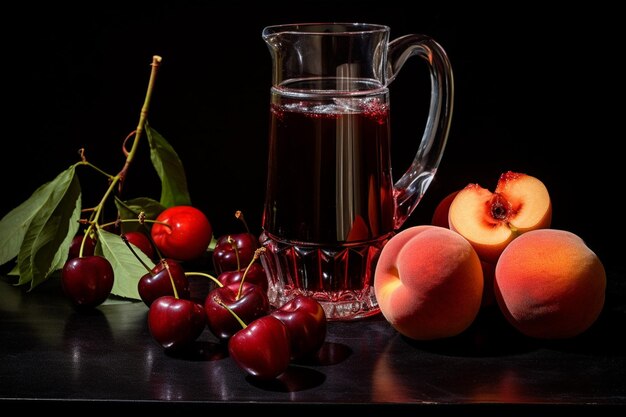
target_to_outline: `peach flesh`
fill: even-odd
[[[552,208],[549,194],[544,184],[532,176],[509,171],[501,175],[494,193],[476,184],[469,184],[457,194],[450,206],[448,219],[450,228],[468,239],[477,252],[482,261],[495,263],[503,250],[510,242],[522,233],[532,230],[549,227],[551,222]]]

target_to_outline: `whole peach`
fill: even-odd
[[[430,225],[410,227],[392,237],[382,250],[375,270],[374,289],[381,312],[386,319],[399,333],[416,340],[430,340],[454,336],[468,328],[479,312],[483,290],[483,278],[480,260],[469,242],[459,234],[446,228]]]
[[[496,265],[494,288],[496,300],[506,319],[523,334],[531,337],[549,339],[558,339],[572,337],[582,333],[594,323],[600,314],[604,304],[606,285],[606,273],[603,265],[598,257],[579,236],[569,231],[554,229],[539,229],[524,233],[513,241],[505,248]]]

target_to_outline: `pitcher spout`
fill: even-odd
[[[306,89],[317,89],[321,87],[313,80],[326,79],[353,80],[357,79],[368,81],[360,84],[385,86],[387,46],[389,37],[389,28],[383,25],[352,23],[339,23],[330,25],[321,23],[304,23],[269,26],[263,29],[262,36],[270,51],[273,63],[273,86],[285,86],[297,82]],[[332,89],[341,90],[346,86],[360,85],[357,83],[345,83],[337,82]]]

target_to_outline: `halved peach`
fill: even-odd
[[[551,200],[547,189],[543,182],[536,178],[526,174],[509,171],[502,174],[493,193],[477,184],[469,184],[457,194],[450,206],[448,215],[449,227],[463,236],[470,242],[478,254],[481,260],[488,262],[495,263],[504,249],[514,238],[527,231],[550,227],[552,212]]]

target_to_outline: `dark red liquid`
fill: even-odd
[[[328,244],[371,240],[393,231],[393,204],[389,146],[389,114],[386,94],[365,98],[350,98],[347,106],[333,102],[287,100],[274,97],[271,113],[268,177],[263,224],[265,232],[278,240]]]

